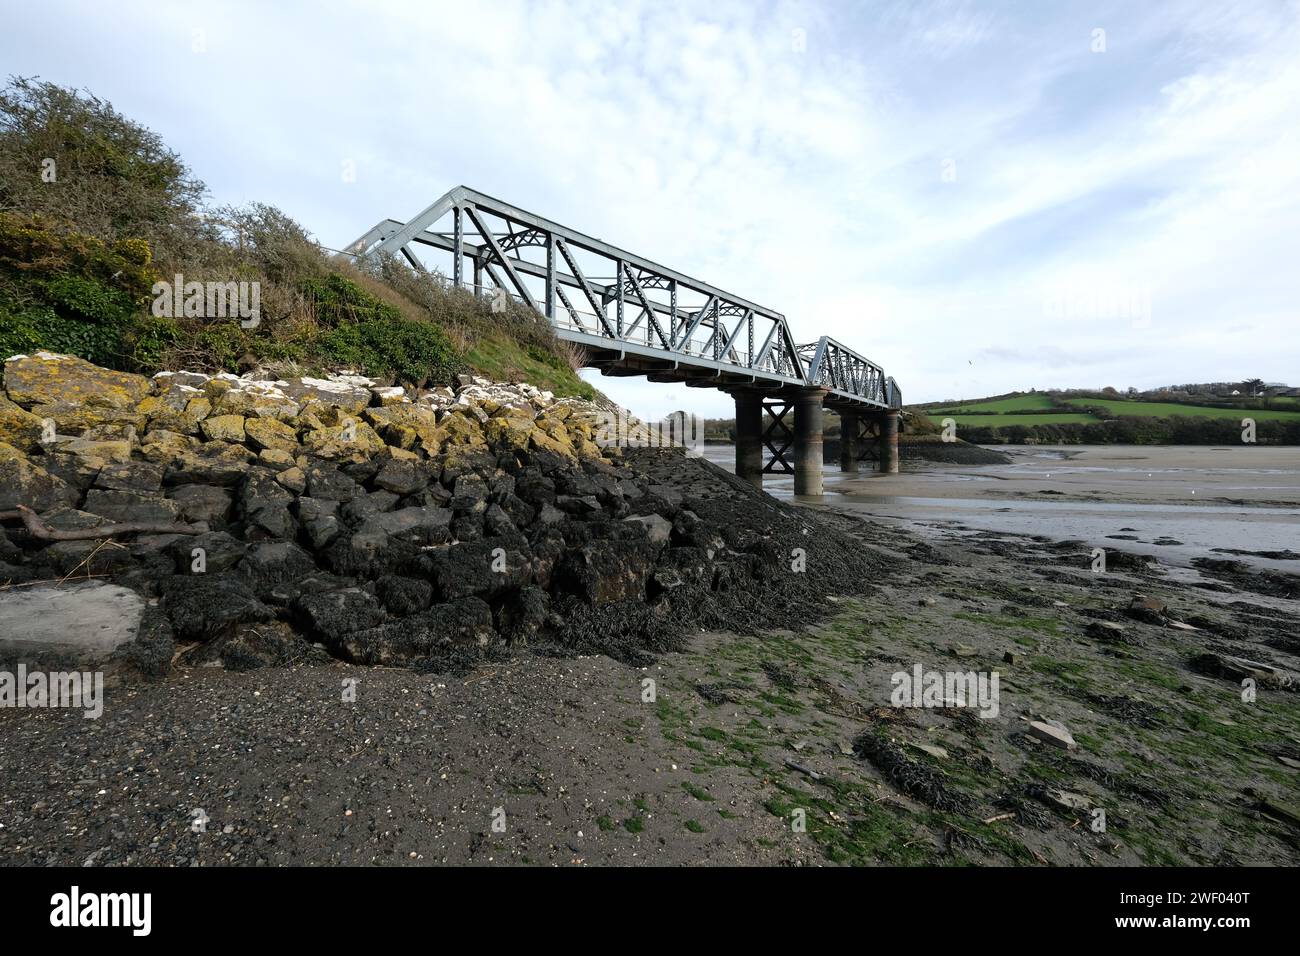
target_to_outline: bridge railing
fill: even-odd
[[[409,221],[383,220],[349,247],[349,253],[362,258],[375,255],[403,255],[413,268],[428,271],[414,247],[435,248],[451,255],[450,283],[493,296],[504,293],[544,315],[562,337],[591,346],[636,351],[643,358],[736,371],[780,384],[820,384],[847,397],[884,405],[884,378],[881,369],[827,336],[819,341],[820,353],[807,355],[793,342],[785,316],[656,263],[460,185]]]

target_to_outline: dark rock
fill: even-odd
[[[171,523],[177,521],[180,511],[179,505],[173,500],[156,495],[145,495],[130,492],[93,488],[87,492],[83,510],[119,522],[150,522]]]
[[[512,493],[504,496],[499,502],[499,506],[517,528],[526,528],[532,525],[537,516],[537,509]]]
[[[320,550],[326,547],[338,536],[343,526],[336,516],[338,503],[330,500],[301,497],[296,504],[299,522],[309,543],[314,550]]]
[[[316,572],[317,568],[310,554],[295,544],[287,541],[270,541],[258,543],[250,547],[238,569],[238,573],[248,582],[259,597],[265,596],[278,585],[293,583]]]
[[[407,508],[376,515],[366,520],[358,530],[358,534],[382,532],[394,539],[425,545],[444,543],[449,540],[451,513],[448,509],[419,508]]]
[[[162,581],[163,604],[177,639],[184,641],[201,641],[232,633],[237,624],[270,621],[274,616],[273,612],[257,598],[245,581],[232,574],[211,575],[179,575]]]
[[[0,510],[11,510],[21,503],[40,513],[62,506],[75,504],[79,494],[78,489],[61,478],[50,473],[22,457],[0,458]]]
[[[455,480],[452,498],[450,504],[451,509],[459,513],[480,512],[486,510],[487,505],[488,487],[487,482],[476,474],[471,473],[462,475]]]
[[[96,475],[94,487],[110,491],[119,491],[150,495],[158,493],[161,488],[164,470],[163,465],[145,461],[133,461],[128,463],[111,462],[103,466]]]
[[[490,537],[512,536],[518,533],[518,528],[500,504],[492,503],[484,514],[482,521],[482,530]]]
[[[257,457],[241,445],[235,445],[223,442],[210,442],[194,450],[181,453],[167,468],[165,479],[168,484],[188,484],[192,483],[224,486],[237,484]]]
[[[424,462],[405,460],[389,460],[380,470],[373,480],[376,486],[400,496],[413,494],[425,488],[431,480],[430,470]]]
[[[350,524],[355,525],[362,524],[372,517],[392,510],[397,504],[399,500],[399,496],[389,491],[382,490],[367,494],[360,493],[350,501],[343,504],[341,511],[343,519]]]
[[[180,519],[189,522],[205,522],[215,529],[221,529],[229,521],[233,507],[233,495],[231,491],[222,488],[198,484],[187,484],[174,487],[168,493],[168,498],[176,502],[178,506]]]
[[[125,662],[145,676],[153,678],[164,676],[170,671],[175,651],[174,632],[166,612],[155,603],[144,608],[136,638],[115,651],[114,657]]]
[[[226,669],[232,671],[246,671],[264,667],[287,667],[297,665],[321,665],[331,662],[329,654],[320,646],[312,644],[297,634],[287,622],[277,622],[237,625],[231,634],[220,637],[196,648],[185,657],[185,664],[203,666],[219,662]]]
[[[657,515],[635,515],[622,519],[628,522],[636,522],[644,525],[647,530],[647,536],[651,544],[658,546],[666,545],[669,541],[673,528],[673,523],[664,517]]]
[[[319,462],[312,462],[305,469],[307,481],[307,492],[310,497],[328,499],[340,502],[348,502],[364,492],[356,482],[333,466]]]
[[[583,597],[593,605],[621,601],[644,601],[646,597],[646,584],[654,565],[654,549],[644,538],[640,541],[619,541],[601,540],[593,541],[566,555],[561,564],[559,579],[564,588]]]
[[[388,623],[372,629],[351,634],[342,640],[342,649],[349,659],[358,663],[396,665],[454,656],[457,650],[485,648],[495,636],[491,608],[482,600],[470,597],[441,604],[402,620]]]
[[[233,569],[245,555],[247,547],[244,543],[225,532],[212,531],[194,536],[182,536],[168,546],[167,550],[175,565],[175,573],[185,575],[196,573],[216,574]],[[202,549],[204,553],[205,572],[194,572],[195,549]]]
[[[484,517],[475,514],[455,518],[451,525],[451,535],[454,540],[463,542],[481,540],[484,536]]]
[[[548,593],[540,587],[530,585],[522,588],[510,596],[503,604],[499,613],[501,635],[513,646],[521,646],[526,644],[540,632],[546,621],[550,607],[550,598]]]
[[[556,485],[554,480],[531,470],[526,470],[516,477],[516,481],[514,494],[536,509],[541,509],[543,505],[554,504],[556,496]]]
[[[455,544],[422,554],[417,565],[432,583],[441,600],[452,600],[473,595],[489,596],[520,587],[532,581],[531,555],[523,551],[503,549],[496,542],[481,541]]]
[[[348,634],[378,626],[387,618],[385,612],[373,595],[359,588],[313,593],[300,596],[293,604],[299,620],[313,633],[331,642],[336,642]]]
[[[397,616],[405,617],[428,608],[432,601],[434,589],[431,583],[425,580],[390,574],[380,577],[376,582],[376,590],[379,597],[389,612]]]
[[[554,506],[561,511],[570,514],[582,516],[597,513],[601,511],[600,503],[594,495],[580,497],[565,495],[557,495]]]

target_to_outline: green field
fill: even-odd
[[[1070,413],[1025,415],[951,414],[931,411],[927,414],[936,425],[941,425],[944,418],[952,418],[959,426],[982,427],[1002,427],[1014,425],[1036,425],[1082,423],[1093,423],[1099,420],[1087,413]]]
[[[977,402],[973,403],[949,406],[939,409],[929,410],[928,415],[954,415],[973,412],[1009,412],[1053,407],[1051,400],[1045,395],[1032,394],[1003,399]]]
[[[1294,411],[1239,408],[1235,409],[1197,406],[1180,404],[1082,398],[1066,399],[1066,404],[1077,406],[1096,406],[1105,408],[1114,417],[1135,416],[1147,416],[1161,418],[1185,416],[1190,417],[1223,418],[1239,420],[1247,417],[1257,420],[1290,420],[1300,418],[1300,412]]]

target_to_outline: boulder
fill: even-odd
[[[160,491],[164,472],[163,466],[157,463],[137,461],[131,462],[108,462],[99,469],[94,480],[94,488],[110,491],[130,492],[137,494],[156,494]]]
[[[274,616],[273,612],[257,598],[246,582],[234,574],[196,574],[175,576],[162,582],[163,604],[178,640],[202,641],[233,632],[237,624],[270,621]]]
[[[570,551],[563,560],[559,573],[562,586],[595,605],[619,601],[643,601],[646,597],[646,583],[654,567],[654,548],[644,539],[640,541],[630,540],[594,540]]]
[[[204,522],[215,528],[222,526],[229,520],[233,507],[234,494],[226,489],[203,484],[182,484],[169,490],[167,496],[177,503],[179,518],[191,522]]]
[[[246,440],[245,421],[244,416],[229,414],[212,416],[202,421],[199,429],[207,441],[218,441],[236,443],[241,443]]]
[[[260,597],[264,597],[280,585],[290,585],[316,572],[317,568],[311,555],[295,544],[287,541],[263,541],[251,546],[238,568],[238,572]]]
[[[177,502],[157,494],[152,495],[140,494],[128,491],[107,490],[92,488],[86,495],[82,510],[118,522],[174,523],[179,519],[180,507]]]
[[[44,430],[43,422],[40,417],[32,414],[0,394],[0,441],[26,452],[32,451],[40,445]]]
[[[456,652],[486,647],[495,636],[491,609],[483,600],[470,597],[435,606],[399,621],[388,623],[372,629],[351,634],[341,641],[341,649],[350,660],[358,663],[391,665],[412,664],[428,658],[454,656]]]
[[[0,511],[13,509],[21,503],[38,512],[44,512],[60,506],[76,504],[78,496],[77,489],[35,464],[16,448],[0,442]]]
[[[428,581],[394,574],[381,576],[375,583],[377,594],[389,612],[400,617],[405,617],[423,610],[429,607],[433,598],[433,587]]]
[[[400,460],[390,460],[380,470],[374,479],[374,484],[380,488],[402,496],[409,495],[421,490],[429,484],[431,477],[430,469],[418,461]]]
[[[165,479],[169,484],[181,484],[194,483],[225,486],[238,483],[256,457],[242,445],[213,441],[205,444],[193,451],[182,452],[172,463],[166,472]]]
[[[244,430],[248,442],[257,449],[268,449],[295,452],[298,448],[297,432],[292,426],[274,418],[254,418],[244,421]]]
[[[1030,721],[1028,725],[1028,733],[1033,737],[1060,749],[1071,750],[1077,749],[1077,744],[1068,729],[1058,721],[1045,722],[1041,721]]]
[[[142,376],[108,370],[76,357],[45,352],[38,352],[31,356],[14,356],[4,363],[4,388],[10,400],[29,409],[38,406],[79,415],[78,420],[93,424],[111,420],[123,420],[113,413],[127,413],[127,418],[144,420],[137,407],[151,392],[151,382]],[[50,414],[57,422],[60,415]],[[47,417],[37,410],[37,417]]]
[[[0,591],[0,657],[22,659],[45,654],[69,657],[79,663],[97,663],[137,637],[146,603],[135,591],[115,585],[94,581],[59,585],[46,585]]]
[[[311,633],[329,642],[335,642],[349,634],[378,626],[387,618],[385,612],[373,595],[359,588],[348,588],[340,590],[319,592],[302,595],[294,601],[293,606],[298,618]]]

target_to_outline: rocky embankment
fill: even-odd
[[[626,451],[637,437],[603,432],[609,417],[587,401],[557,398],[530,386],[462,379],[457,389],[404,390],[352,375],[281,380],[163,371],[151,379],[107,370],[68,356],[39,353],[6,361],[0,420],[0,599],[48,608],[106,584],[138,598],[138,620],[112,658],[150,675],[163,674],[177,661],[239,669],[330,660],[448,670],[512,653],[525,646],[545,652],[604,652],[631,662],[680,645],[684,635],[701,627],[778,625],[820,613],[824,594],[852,590],[872,573],[872,559],[846,537],[703,462],[673,451]],[[21,643],[23,618],[8,613],[6,627]]]

